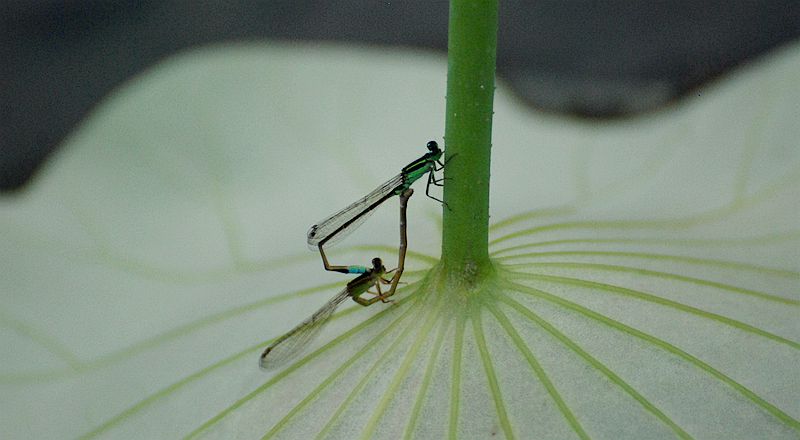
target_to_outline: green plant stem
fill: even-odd
[[[446,144],[446,160],[452,159],[445,168],[444,200],[447,206],[444,210],[443,224],[442,260],[449,279],[455,277],[472,284],[490,269],[488,245],[490,157],[497,33],[498,0],[451,0],[449,18],[447,96],[445,138]]]

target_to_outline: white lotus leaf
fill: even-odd
[[[424,152],[428,139],[442,140],[447,59],[439,54],[382,49],[261,43],[210,47],[169,59],[125,85],[103,102],[47,163],[24,193],[0,198],[0,348],[0,438],[501,438],[596,439],[689,438],[799,438],[800,426],[800,92],[800,46],[787,47],[706,86],[670,108],[631,120],[593,123],[537,113],[521,105],[501,84],[496,91],[491,192],[493,275],[473,290],[445,287],[438,268],[442,206],[424,196],[421,182],[409,205],[409,262],[396,302],[363,308],[349,301],[301,355],[281,368],[259,370],[258,356],[267,345],[336,294],[350,277],[323,271],[318,256],[304,247],[308,226],[365,194]],[[333,263],[365,264],[378,255],[392,268],[396,257],[398,205],[394,199],[329,254]]]

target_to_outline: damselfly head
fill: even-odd
[[[382,260],[377,257],[372,259],[373,269],[371,270],[378,272],[385,271],[385,268],[383,267]]]
[[[434,153],[440,151],[438,145],[436,141],[430,141],[427,143],[427,147],[429,151]]]

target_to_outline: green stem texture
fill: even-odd
[[[446,203],[443,219],[442,257],[447,274],[471,283],[490,267],[488,248],[489,194],[490,160],[497,34],[498,0],[451,0],[449,16],[447,93],[445,139],[446,143],[446,157],[444,199]]]

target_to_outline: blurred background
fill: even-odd
[[[444,1],[297,0],[201,2],[184,0],[123,2],[108,0],[57,1],[53,0],[5,1],[0,13],[0,192],[22,189],[42,161],[111,90],[160,60],[184,49],[220,42],[270,40],[316,42],[414,48],[446,52],[448,3]],[[503,0],[501,6],[498,46],[498,78],[533,109],[586,118],[621,118],[658,110],[692,92],[697,86],[800,36],[800,3],[795,0],[748,1],[744,0],[676,0],[646,3],[614,0],[600,2],[551,0],[528,1]]]

